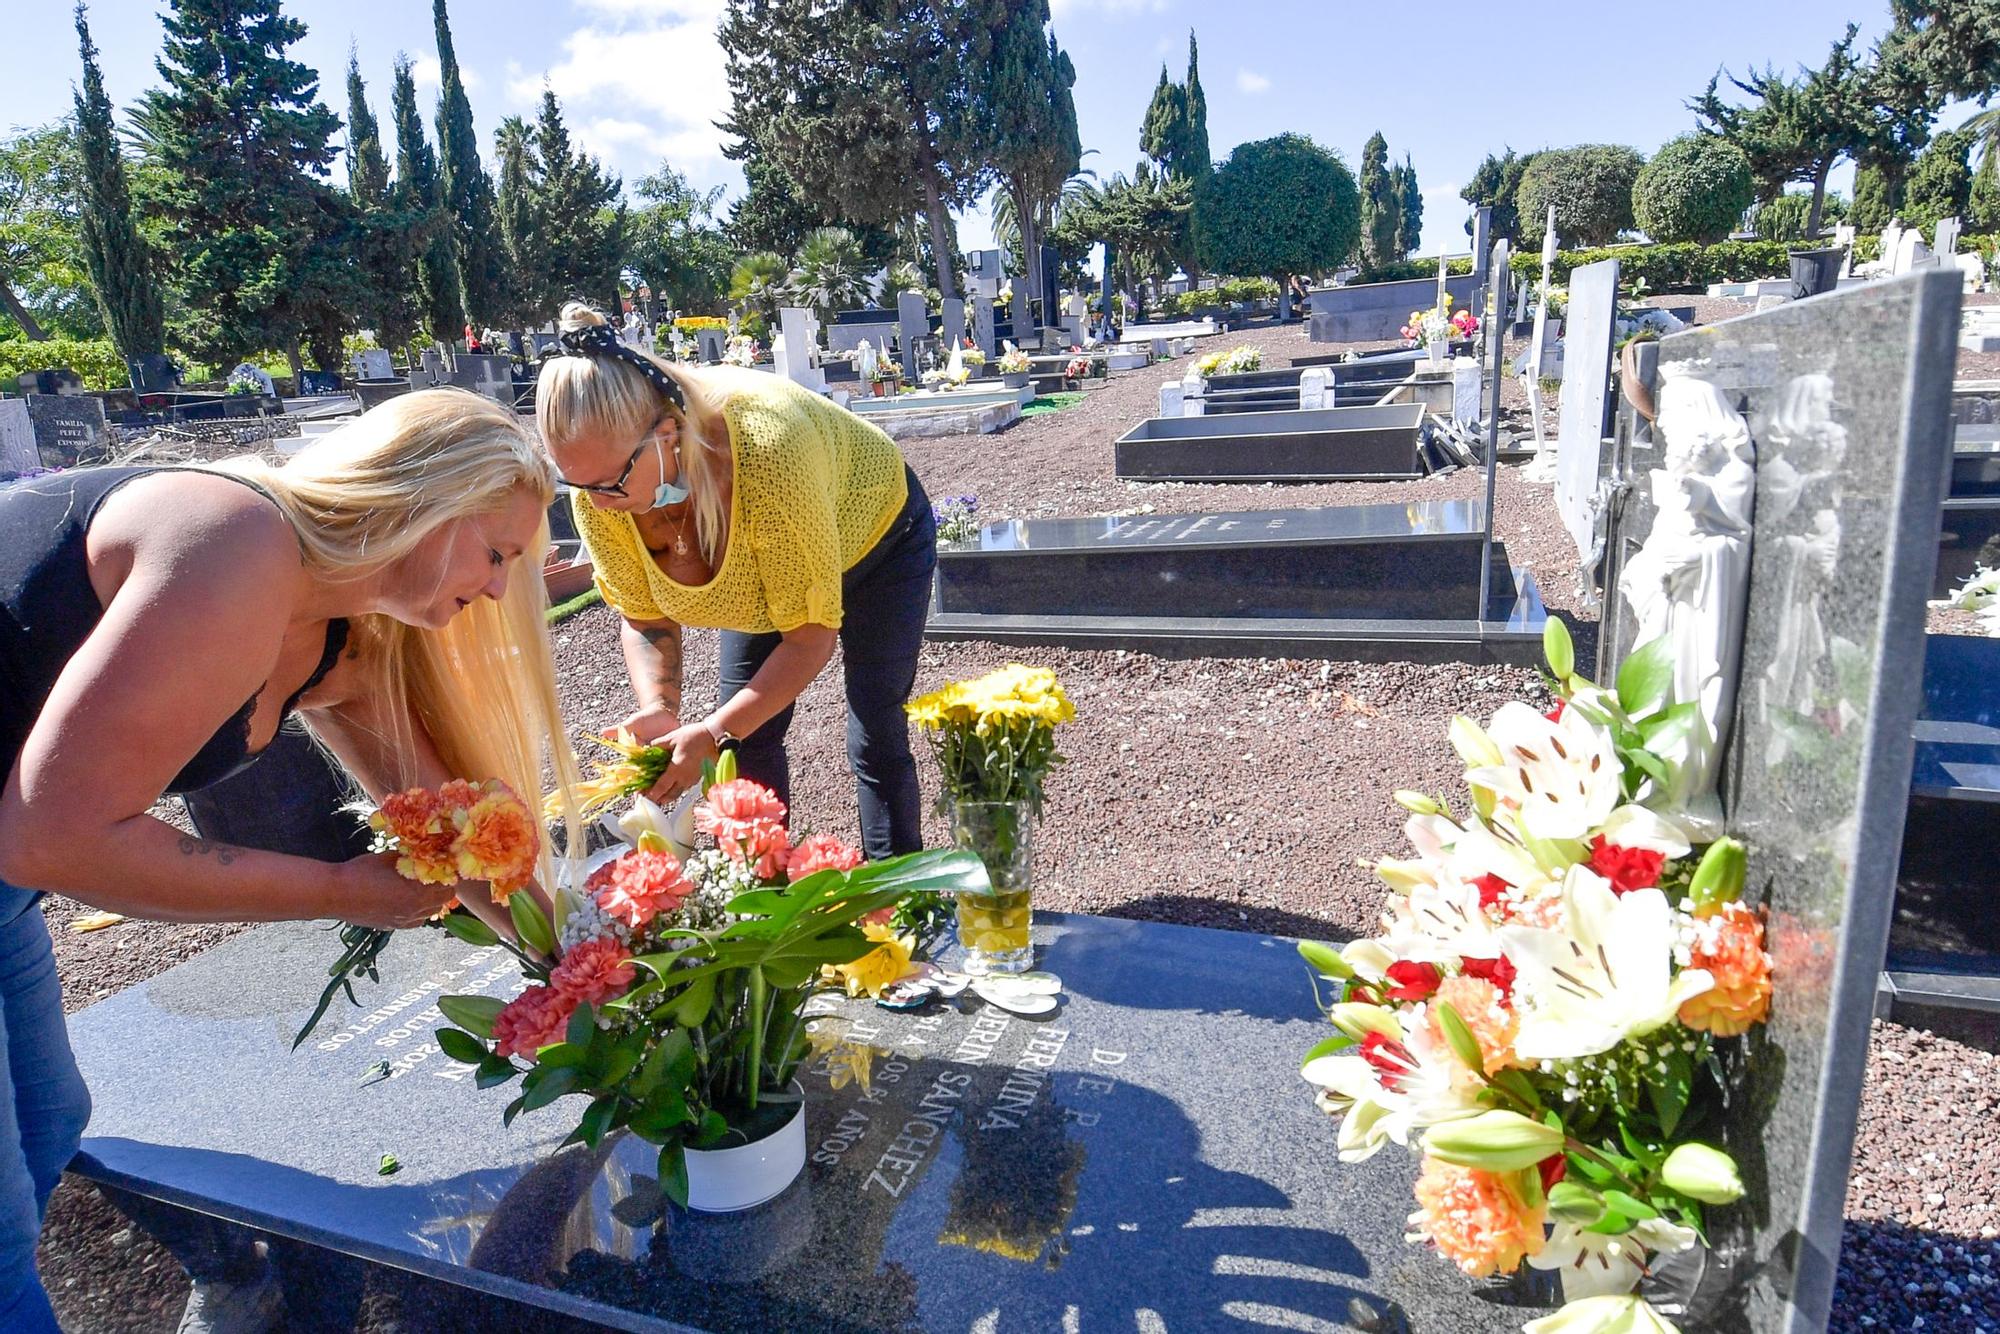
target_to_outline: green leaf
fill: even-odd
[[[1636,1221],[1644,1221],[1658,1216],[1658,1211],[1648,1204],[1615,1187],[1607,1189],[1603,1192],[1603,1198],[1610,1208]]]
[[[1312,1061],[1353,1047],[1355,1044],[1353,1039],[1344,1034],[1336,1033],[1314,1045],[1301,1060],[1301,1066]]]
[[[449,934],[471,945],[483,948],[500,944],[500,937],[489,925],[461,907],[445,916],[438,922]]]
[[[1667,702],[1672,686],[1673,669],[1672,642],[1662,636],[1638,648],[1622,662],[1617,675],[1616,692],[1620,704],[1628,716],[1637,721]]]
[[[481,1090],[503,1085],[520,1073],[509,1059],[495,1055],[491,1055],[481,1062],[475,1076],[475,1086]]]
[[[385,1153],[381,1155],[378,1170],[378,1175],[389,1176],[396,1174],[401,1170],[401,1164],[394,1154]]]
[[[514,1121],[525,1108],[526,1096],[522,1095],[514,1100],[508,1105],[503,1114],[503,1127],[510,1127]]]
[[[598,1098],[585,1113],[579,1126],[583,1142],[593,1149],[598,1147],[606,1133],[613,1127],[619,1107],[619,1099],[611,1094]]]
[[[564,1067],[536,1072],[542,1077],[524,1092],[522,1100],[524,1111],[532,1111],[548,1105],[560,1097],[577,1090],[582,1081],[581,1071],[573,1067]]]
[[[1531,1107],[1540,1107],[1541,1103],[1538,1094],[1530,1080],[1520,1070],[1502,1070],[1489,1077],[1489,1082],[1507,1091]]]
[[[676,1205],[685,1208],[688,1203],[689,1184],[684,1149],[678,1140],[662,1148],[659,1158],[658,1178],[661,1189]]]
[[[580,1004],[572,1014],[566,1028],[565,1037],[568,1044],[588,1049],[600,1030],[596,1027],[594,1009],[588,1002]]]
[[[1598,1222],[1585,1228],[1588,1232],[1601,1235],[1620,1235],[1631,1230],[1637,1220],[1615,1209],[1607,1208],[1606,1212]]]
[[[555,951],[555,940],[550,924],[531,893],[524,891],[512,895],[508,901],[509,912],[521,941],[530,948],[545,955],[552,955]]]
[[[481,1064],[488,1058],[487,1046],[474,1036],[459,1029],[446,1027],[438,1029],[435,1034],[439,1047],[448,1057],[457,1062],[476,1066]]]
[[[493,1035],[492,1024],[504,1007],[504,1002],[492,997],[473,995],[450,995],[440,997],[437,1005],[446,1018],[475,1037],[491,1041]]]
[[[565,1041],[544,1046],[534,1055],[537,1068],[549,1069],[562,1068],[582,1068],[587,1064],[588,1046],[570,1043]]]
[[[1573,642],[1564,622],[1559,617],[1549,616],[1545,623],[1543,638],[1544,656],[1552,676],[1559,681],[1565,681],[1573,675],[1575,665]]]
[[[1595,1190],[1567,1179],[1556,1184],[1547,1191],[1548,1206],[1552,1215],[1579,1226],[1589,1226],[1602,1218],[1604,1213],[1604,1200]]]
[[[612,1046],[598,1075],[598,1082],[605,1085],[617,1085],[636,1068],[644,1054],[644,1033],[634,1033]]]
[[[684,1087],[694,1068],[694,1057],[691,1037],[687,1030],[676,1028],[665,1034],[646,1058],[643,1070],[632,1088],[635,1095],[645,1099],[666,1080],[671,1079],[675,1087]],[[678,1068],[681,1072],[678,1079],[672,1077]]]
[[[1666,1072],[1654,1071],[1645,1083],[1663,1135],[1669,1138],[1673,1135],[1688,1104],[1693,1080],[1693,1063],[1688,1054],[1674,1046],[1664,1054]]]
[[[1353,970],[1333,947],[1322,942],[1302,941],[1296,946],[1300,955],[1321,976],[1334,980],[1345,980],[1353,976]]]
[[[727,1120],[718,1112],[712,1109],[703,1114],[694,1141],[697,1147],[708,1147],[718,1142],[728,1134]]]
[[[1639,1175],[1641,1170],[1648,1173],[1656,1171],[1665,1160],[1666,1155],[1664,1151],[1642,1140],[1625,1123],[1619,1122],[1618,1127],[1619,1135],[1633,1161],[1624,1169],[1628,1175]]]
[[[699,979],[689,986],[671,1007],[672,1021],[684,1028],[695,1028],[705,1021],[711,1008],[716,988],[716,977],[712,973]]]

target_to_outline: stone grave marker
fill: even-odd
[[[1570,274],[1568,304],[1564,322],[1563,374],[1559,396],[1555,500],[1585,568],[1595,565],[1599,536],[1601,453],[1610,388],[1610,367],[1614,337],[1619,265],[1614,258],[1579,267]]]
[[[24,399],[34,435],[35,447],[44,468],[65,468],[107,462],[110,456],[112,439],[102,399],[87,395],[48,395],[30,393]]]
[[[392,359],[388,351],[377,348],[359,350],[353,355],[357,379],[374,380],[385,380],[394,378]]]
[[[976,295],[972,301],[972,327],[975,344],[987,356],[989,364],[999,355],[996,341],[994,305],[991,298],[983,295]]]
[[[1035,326],[1030,297],[1025,278],[1015,281],[1011,306],[1012,314],[1012,326],[1016,341],[1025,347],[1029,341],[1035,337]]]
[[[1746,1061],[1728,1071],[1734,1113],[1724,1132],[1751,1191],[1769,1207],[1711,1214],[1714,1248],[1685,1328],[1802,1332],[1827,1326],[1840,1247],[1843,1206],[1911,776],[1925,609],[1950,437],[1950,385],[1959,296],[1956,272],[1932,270],[1673,335],[1660,342],[1662,412],[1649,440],[1635,436],[1616,463],[1627,489],[1611,548],[1614,580],[1651,598],[1653,583],[1636,570],[1662,515],[1693,516],[1702,556],[1665,588],[1685,677],[1700,661],[1740,660],[1739,670],[1708,675],[1726,699],[1719,757],[1721,824],[1749,847],[1748,898],[1766,907],[1776,995],[1770,1024],[1756,1031]],[[1742,509],[1702,500],[1741,491],[1726,475],[1748,455],[1755,467],[1747,557],[1728,556],[1714,517]],[[1639,609],[1608,587],[1599,676],[1608,680],[1638,638]],[[1747,561],[1747,585],[1723,579],[1731,560]],[[1671,408],[1664,397],[1671,377],[1687,382]],[[1659,531],[1688,538],[1685,516]],[[1739,600],[1740,617],[1715,614]]]
[[[1961,233],[1961,222],[1957,216],[1950,216],[1937,220],[1934,230],[1933,252],[1943,260],[1947,260],[1956,255],[1958,239]]]
[[[827,330],[829,351],[840,353],[853,353],[864,340],[879,349],[887,346],[896,329],[896,312],[878,307],[836,312]]]
[[[18,398],[0,399],[0,473],[18,473],[36,470],[43,466],[35,441],[34,429],[25,401]]]
[[[319,990],[330,934],[307,924],[260,928],[72,1016],[72,1041],[97,1103],[77,1171],[161,1202],[296,1239],[329,1269],[358,1260],[439,1279],[440,1316],[512,1328],[553,1312],[609,1329],[666,1333],[836,1329],[862,1334],[1224,1329],[1254,1310],[1260,1328],[1517,1331],[1525,1313],[1484,1299],[1458,1272],[1404,1242],[1412,1164],[1394,1152],[1357,1165],[1334,1162],[1336,1128],[1298,1076],[1299,1056],[1328,1031],[1291,942],[1261,935],[1062,914],[1037,914],[1038,963],[1064,979],[1058,1011],[1033,1020],[967,1001],[902,1016],[842,999],[819,1021],[828,1049],[804,1070],[808,1143],[806,1173],[774,1201],[734,1215],[693,1215],[664,1204],[653,1182],[654,1156],[626,1138],[556,1151],[582,1107],[574,1098],[500,1124],[508,1093],[476,1090],[471,1073],[435,1049],[439,994],[509,994],[519,974],[504,952],[472,949],[434,930],[403,933],[382,956],[382,977],[295,1053],[289,1039]],[[338,1328],[353,1327],[362,1285],[329,1283],[309,1264],[288,1269],[289,1295]],[[377,1166],[392,1151],[402,1168],[385,1179]]]
[[[781,308],[779,312],[779,329],[773,345],[773,360],[776,373],[817,392],[825,392],[826,378],[814,362],[817,349],[815,322],[810,311],[798,308]]]
[[[941,304],[941,332],[944,343],[951,348],[963,348],[966,331],[966,302],[961,298],[944,298]]]
[[[920,368],[918,364],[918,345],[930,332],[928,302],[924,293],[904,291],[897,295],[897,326],[898,346],[906,384],[916,385]]]
[[[724,329],[712,327],[701,327],[696,330],[699,357],[701,364],[712,365],[720,363],[725,349],[726,333]]]

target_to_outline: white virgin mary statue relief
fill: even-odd
[[[1754,449],[1748,425],[1716,386],[1698,377],[1686,363],[1662,364],[1656,429],[1664,442],[1664,465],[1648,477],[1657,513],[1650,535],[1620,575],[1620,591],[1637,619],[1635,647],[1663,638],[1671,645],[1674,701],[1698,703],[1701,723],[1667,758],[1677,779],[1658,805],[1672,808],[1707,839],[1721,833],[1721,809],[1715,793],[1722,749],[1735,704],[1750,567],[1750,537],[1756,478]]]

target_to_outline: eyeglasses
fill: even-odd
[[[619,498],[629,497],[626,486],[638,459],[653,441],[664,419],[653,426],[632,453],[617,479],[611,483],[587,483],[577,482],[559,475],[558,480],[576,490]]]

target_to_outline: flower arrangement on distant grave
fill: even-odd
[[[255,374],[243,370],[239,370],[229,375],[224,392],[230,396],[257,396],[265,392],[262,380]]]
[[[1339,1159],[1361,1162],[1393,1140],[1421,1155],[1411,1233],[1474,1278],[1513,1273],[1522,1263],[1559,1274],[1567,1307],[1525,1326],[1528,1334],[1620,1330],[1672,1334],[1674,1327],[1635,1291],[1657,1258],[1701,1244],[1710,1211],[1744,1198],[1747,1189],[1731,1156],[1711,1144],[1725,1114],[1719,1067],[1771,1013],[1772,969],[1762,914],[1743,900],[1747,850],[1729,837],[1697,846],[1675,780],[1703,724],[1697,703],[1673,701],[1670,641],[1657,639],[1628,657],[1610,691],[1577,676],[1568,632],[1551,620],[1544,645],[1558,704],[1546,714],[1523,702],[1503,704],[1486,729],[1461,716],[1449,728],[1471,795],[1462,814],[1428,793],[1397,792],[1416,857],[1376,864],[1391,889],[1381,934],[1341,946],[1301,943],[1299,952],[1334,992],[1325,1011],[1337,1032],[1307,1053],[1301,1071],[1323,1109],[1340,1117]]]
[[[1244,345],[1229,350],[1210,353],[1197,363],[1197,368],[1204,378],[1255,371],[1261,368],[1262,356],[1260,349]]]
[[[1981,632],[1989,637],[2000,637],[2000,570],[1977,564],[1974,570],[1948,598],[1933,602],[1932,606],[1942,609],[1975,612]]]
[[[986,354],[980,349],[968,337],[961,351],[961,361],[963,365],[976,369],[984,367],[987,360]]]
[[[1027,353],[1010,344],[997,363],[999,371],[1003,374],[1024,374],[1031,370],[1032,364]]]
[[[1064,373],[1066,379],[1073,380],[1080,380],[1090,374],[1092,363],[1090,358],[1081,356],[1075,356],[1067,363]]]
[[[879,360],[869,377],[871,383],[880,384],[895,384],[900,382],[902,371],[899,363],[889,358]]]
[[[722,359],[725,364],[742,367],[754,366],[761,352],[755,339],[746,334],[736,334],[729,338]]]
[[[934,504],[933,509],[937,540],[943,544],[957,544],[977,540],[980,526],[977,516],[979,503],[975,493],[945,499]]]

